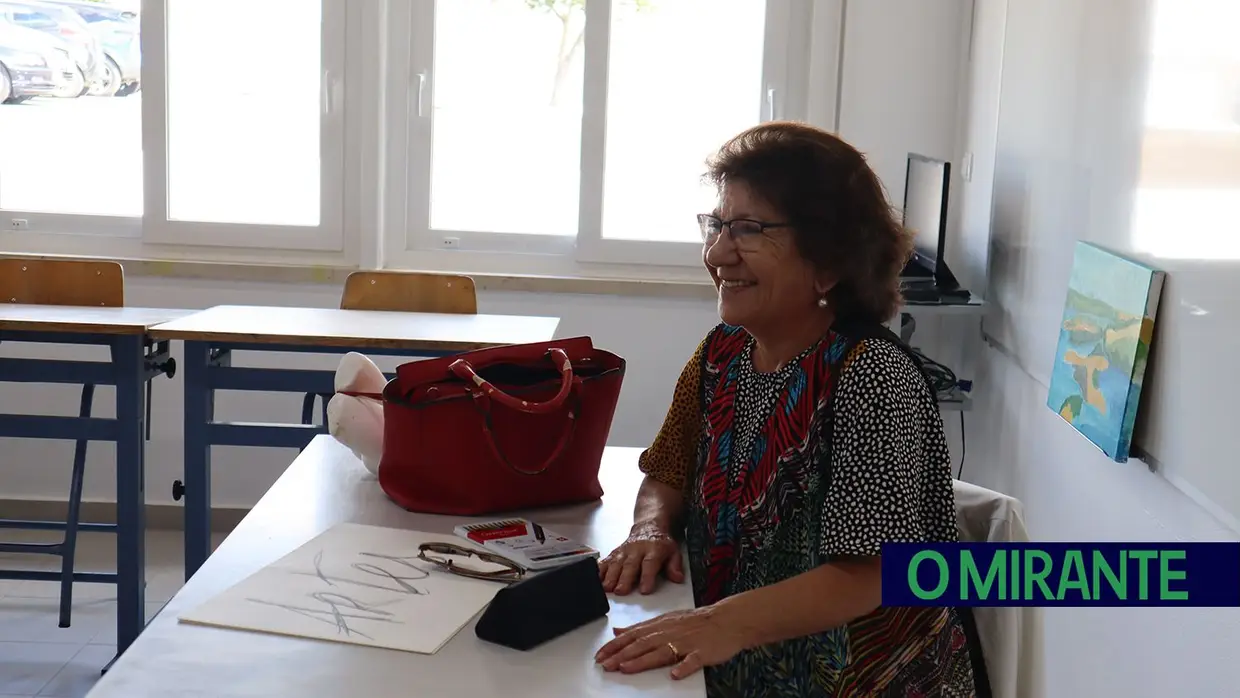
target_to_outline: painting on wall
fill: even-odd
[[[1047,405],[1111,458],[1120,463],[1128,459],[1157,308],[1165,273],[1087,242],[1077,242],[1048,396]]]

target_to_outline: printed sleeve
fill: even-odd
[[[662,425],[650,447],[639,456],[639,469],[651,478],[683,491],[690,471],[696,462],[698,443],[702,421],[701,408],[701,364],[704,341],[681,372],[673,392],[672,402]]]
[[[944,516],[954,525],[954,506],[951,496],[950,463],[940,413],[920,371],[899,349],[887,342],[868,340],[858,345],[844,366],[837,389],[829,487],[823,509],[821,553],[826,557],[880,556],[882,544],[892,542],[921,542],[930,539]],[[928,491],[942,489],[940,479],[946,482],[946,499],[926,508]],[[928,479],[936,479],[934,488],[928,487]]]

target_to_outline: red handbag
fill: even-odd
[[[472,516],[596,500],[603,494],[597,475],[620,393],[626,365],[620,356],[595,348],[588,336],[535,344],[511,345],[402,364],[383,390],[384,442],[378,472],[380,486],[392,500],[407,510],[426,513]]]

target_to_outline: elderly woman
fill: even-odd
[[[860,152],[825,131],[801,124],[768,122],[728,141],[708,165],[719,192],[718,209],[698,217],[704,240],[704,262],[718,289],[721,324],[708,334],[682,372],[664,426],[639,461],[644,474],[630,537],[600,563],[605,588],[618,594],[652,591],[660,574],[677,583],[685,580],[678,539],[686,541],[696,606],[622,629],[595,657],[606,670],[632,673],[668,666],[676,679],[703,669],[711,696],[975,696],[974,676],[961,619],[955,609],[881,607],[880,555],[883,542],[957,541],[949,452],[934,395],[921,368],[882,326],[899,306],[898,277],[910,251],[908,236],[894,218],[879,181]]]

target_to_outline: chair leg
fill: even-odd
[[[153,382],[148,380],[146,384],[145,417],[145,440],[150,442],[152,433],[152,420],[153,388]]]
[[[62,562],[59,617],[59,627],[70,627],[76,539],[80,515],[85,463],[88,441],[79,439],[75,444],[74,461],[71,482],[71,487],[64,539],[62,546]],[[83,385],[79,414],[80,418],[90,418],[92,410],[95,385],[91,384]]]
[[[301,424],[305,425],[309,425],[313,423],[313,419],[315,403],[318,394],[310,393],[306,393],[303,398],[302,412],[301,417]],[[305,447],[299,448],[299,453],[303,452]]]
[[[301,424],[306,425],[312,424],[313,420],[315,401],[318,396],[313,393],[306,393],[303,398],[301,418]]]

